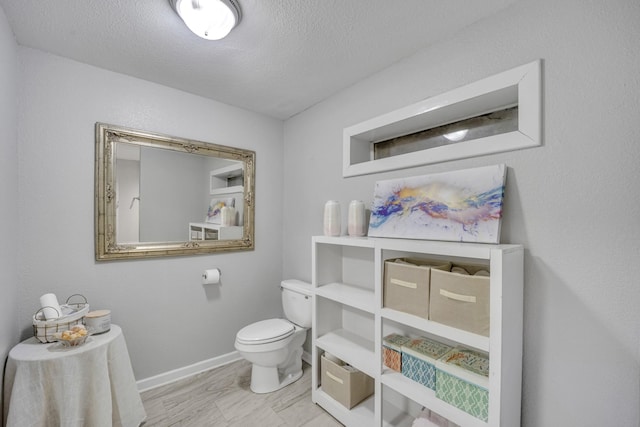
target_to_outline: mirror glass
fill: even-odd
[[[96,260],[196,254],[224,251],[253,249],[254,206],[253,201],[255,152],[247,150],[96,123]]]

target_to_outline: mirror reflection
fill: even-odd
[[[131,130],[97,123],[96,153],[97,171],[96,193],[98,212],[101,206],[105,214],[96,218],[97,236],[96,258],[103,259],[173,255],[253,248],[253,164],[255,154],[251,151]]]
[[[149,242],[178,242],[188,240],[221,240],[238,239],[242,237],[243,212],[243,166],[241,162],[187,153],[178,153],[167,150],[124,143],[116,143],[116,243]]]

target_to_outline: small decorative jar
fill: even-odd
[[[365,227],[366,223],[365,216],[365,209],[363,201],[356,200],[352,200],[349,205],[348,216],[348,234],[351,236],[366,236],[366,231]]]
[[[109,331],[111,327],[111,310],[95,310],[95,311],[88,312],[84,318],[84,322],[85,326],[91,330],[93,335],[104,333]]]
[[[331,200],[326,202],[324,209],[324,235],[329,236],[341,236],[341,213],[339,201]]]

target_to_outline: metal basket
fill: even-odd
[[[63,315],[57,319],[45,320],[42,312],[45,307],[40,308],[33,316],[33,332],[35,337],[42,343],[48,343],[56,341],[54,334],[68,330],[74,326],[83,323],[83,319],[89,310],[89,305],[86,297],[80,294],[75,294],[66,299],[66,303],[60,306]],[[85,301],[79,302],[69,302],[73,297],[80,297]]]

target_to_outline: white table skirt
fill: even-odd
[[[7,427],[74,427],[78,426],[103,427],[121,426],[126,427],[138,426],[147,417],[136,385],[125,340],[121,328],[112,324],[110,332],[89,337],[83,346],[64,349],[60,343],[43,344],[32,337],[17,345],[10,351],[5,371],[4,400],[4,414]]]

